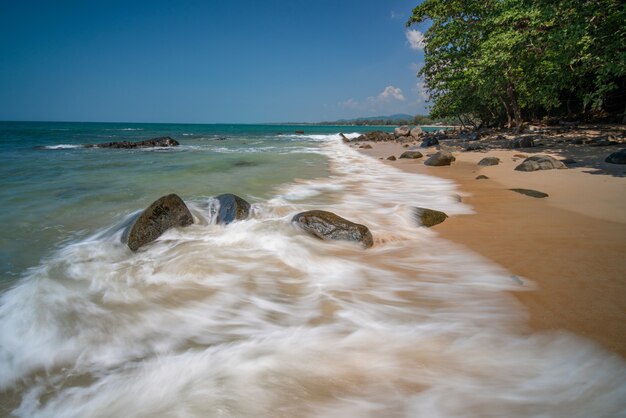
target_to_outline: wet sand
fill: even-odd
[[[529,309],[531,327],[537,331],[567,330],[591,339],[626,358],[626,192],[626,177],[588,173],[585,168],[531,172],[515,172],[514,167],[524,160],[514,156],[521,151],[455,152],[457,160],[451,166],[431,167],[423,165],[424,159],[387,161],[388,155],[398,156],[407,149],[396,143],[373,143],[373,149],[361,149],[363,153],[377,158],[384,157],[386,163],[403,170],[432,175],[452,180],[460,185],[463,201],[474,208],[475,214],[451,217],[433,229],[443,237],[463,245],[503,266],[513,274],[532,280],[537,286],[537,291],[516,293],[516,297]],[[540,199],[514,193],[510,188],[535,189],[549,194],[548,198]],[[487,156],[498,156],[502,162],[498,166],[480,167],[476,162]],[[425,154],[437,152],[432,148],[420,151]],[[477,175],[486,175],[490,179],[476,180]],[[597,148],[599,154],[608,153],[605,149]]]

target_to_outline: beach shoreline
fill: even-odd
[[[371,143],[372,149],[358,149],[363,153],[404,171],[430,175],[451,180],[459,185],[463,202],[471,206],[476,214],[451,217],[433,228],[442,238],[461,244],[504,267],[513,275],[532,280],[538,289],[530,292],[516,292],[515,296],[528,310],[530,328],[536,332],[556,332],[566,330],[592,340],[626,359],[626,311],[623,304],[626,299],[626,258],[626,197],[623,193],[625,177],[591,174],[584,168],[522,172],[513,169],[524,160],[519,154],[539,154],[539,150],[490,150],[486,152],[454,152],[456,159],[451,166],[431,167],[424,165],[424,158],[387,160],[390,155],[399,156],[408,149],[399,142]],[[535,189],[550,195],[542,200],[513,192],[512,188]],[[481,168],[476,162],[487,156],[499,157],[501,164]],[[419,150],[426,155],[436,153],[435,147]],[[596,148],[597,155],[605,154],[608,150]],[[475,179],[484,174],[488,179]],[[359,148],[359,143],[349,145]]]

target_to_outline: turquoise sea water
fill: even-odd
[[[0,128],[1,277],[0,304],[0,416],[66,418],[125,417],[426,417],[433,418],[626,417],[625,361],[584,338],[565,332],[531,332],[526,311],[510,293],[535,290],[533,283],[437,235],[436,229],[421,227],[414,218],[415,206],[439,209],[454,217],[472,213],[472,208],[457,200],[460,192],[452,181],[406,172],[345,145],[338,133],[348,127],[253,125],[193,125],[1,123]],[[174,192],[184,199],[194,218],[194,225],[171,229],[134,253],[120,239],[131,217],[162,195]],[[353,243],[321,241],[296,228],[291,221],[296,212],[324,209],[370,228],[375,244],[367,250]],[[224,226],[212,223],[212,196],[223,192],[237,193],[252,203],[250,218]],[[167,150],[82,149],[81,144],[166,136],[177,138],[182,146]]]
[[[113,223],[128,213],[146,206],[160,196],[175,192],[185,199],[197,200],[227,192],[250,198],[267,198],[275,187],[296,178],[311,178],[328,174],[327,160],[317,149],[320,139],[309,135],[326,135],[352,129],[348,127],[279,125],[225,125],[94,123],[0,122],[0,223],[6,227],[0,238],[0,287],[16,278],[27,268],[36,265],[51,249]],[[80,148],[81,144],[146,139],[169,135],[182,143],[178,148],[129,150]],[[308,136],[294,135],[295,130],[304,130]],[[388,127],[376,128],[368,127],[359,130],[392,129]]]

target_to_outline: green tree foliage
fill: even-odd
[[[624,110],[626,87],[626,3],[619,0],[426,0],[415,8],[407,26],[426,22],[430,24],[425,32],[425,64],[418,75],[423,78],[431,94],[433,118],[455,116],[463,123],[478,121],[491,125],[498,124],[520,125],[524,119],[553,114],[567,114],[597,111],[621,105],[620,109],[611,111],[618,113]]]

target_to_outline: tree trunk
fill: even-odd
[[[457,114],[457,117],[461,123],[462,129],[465,129],[465,125],[460,115],[461,114]]]
[[[500,98],[501,102],[502,103],[505,110],[506,115],[507,119],[507,124],[506,126],[509,130],[512,126],[512,120],[511,113],[509,107],[506,102],[503,98]]]
[[[516,91],[513,85],[509,82],[507,86],[507,93],[510,99],[510,103],[513,113],[515,125],[518,129],[521,127],[522,121],[521,110],[518,104]]]

